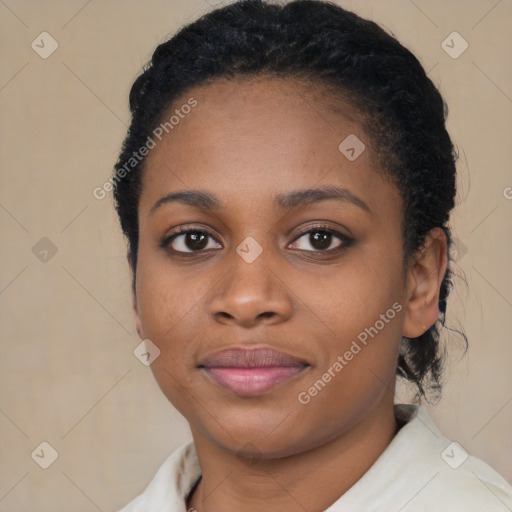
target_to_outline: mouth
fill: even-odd
[[[247,397],[260,395],[288,382],[311,366],[304,361],[287,354],[268,348],[247,349],[243,348],[234,348],[221,351],[206,359],[198,367],[210,378],[219,385],[237,395]]]

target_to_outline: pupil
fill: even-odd
[[[203,246],[206,239],[206,238],[205,234],[201,233],[190,233],[188,239],[193,241],[191,245],[187,243],[187,245],[189,249],[201,249],[203,248],[201,244],[203,243]]]
[[[331,234],[326,232],[316,232],[311,234],[311,238],[313,239],[312,244],[315,247],[315,244],[321,246],[316,248],[325,249],[329,247],[331,240]]]

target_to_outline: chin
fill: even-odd
[[[269,422],[264,420],[260,422],[228,422],[225,416],[221,425],[203,425],[201,429],[202,433],[207,432],[207,436],[218,446],[224,450],[236,455],[252,459],[277,459],[297,454],[309,449],[309,443],[312,436],[305,431],[299,431],[295,428],[292,432],[289,426],[282,428],[284,423],[279,424],[282,418]]]

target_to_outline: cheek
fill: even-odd
[[[190,356],[189,352],[199,334],[196,323],[190,319],[199,315],[198,309],[201,305],[201,300],[206,290],[195,282],[189,283],[183,276],[170,269],[165,263],[165,259],[158,255],[145,255],[142,251],[137,279],[137,300],[143,335],[157,345],[161,352],[160,356],[152,366],[163,366],[174,373]]]
[[[321,396],[312,409],[320,405],[324,401],[336,404],[349,403],[357,396],[364,402],[380,394],[387,386],[391,386],[395,375],[398,349],[401,342],[404,310],[402,293],[403,283],[400,255],[380,254],[368,251],[360,253],[337,270],[333,269],[330,280],[323,280],[323,286],[316,289],[305,283],[312,290],[316,290],[312,296],[311,308],[321,312],[322,323],[328,325],[331,336],[323,346],[324,354],[321,365],[316,369],[313,382],[329,371],[336,376],[326,375],[328,391],[322,389]]]
[[[351,428],[388,393],[393,394],[398,350],[402,338],[403,306],[400,302],[400,296],[390,277],[384,278],[378,274],[365,274],[368,280],[355,276],[331,280],[329,284],[329,293],[331,300],[325,302],[324,317],[330,329],[337,336],[330,342],[319,344],[319,349],[326,351],[321,362],[301,389],[302,416],[305,422],[310,418],[321,418],[322,432],[334,432]]]
[[[138,308],[145,336],[149,338],[153,336],[157,339],[163,339],[170,334],[175,327],[180,328],[180,321],[199,299],[198,287],[191,283],[184,282],[182,275],[170,266],[164,251],[155,246],[156,242],[150,239],[149,235],[141,238],[139,247],[136,288]]]
[[[149,339],[160,349],[160,354],[151,365],[151,370],[160,389],[177,410],[185,414],[190,407],[190,396],[187,390],[192,387],[192,378],[194,355],[192,350],[200,336],[197,322],[193,321],[201,302],[201,288],[196,286],[187,287],[167,268],[163,268],[157,261],[146,261],[150,270],[143,271],[137,284],[137,292],[139,311],[144,337]]]
[[[328,279],[302,275],[300,287],[307,298],[308,305],[327,326],[340,342],[354,339],[367,328],[373,326],[382,316],[393,317],[391,322],[385,324],[388,332],[393,323],[393,336],[401,334],[400,325],[401,317],[395,309],[403,309],[403,277],[399,259],[391,256],[381,256],[368,252],[361,252],[345,260],[342,265],[331,267]],[[393,303],[399,303],[402,307],[392,309]]]

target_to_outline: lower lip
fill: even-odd
[[[256,396],[264,393],[290,380],[307,368],[306,366],[295,366],[291,367],[266,367],[248,368],[218,367],[204,368],[205,372],[215,381],[223,387],[240,396]]]

